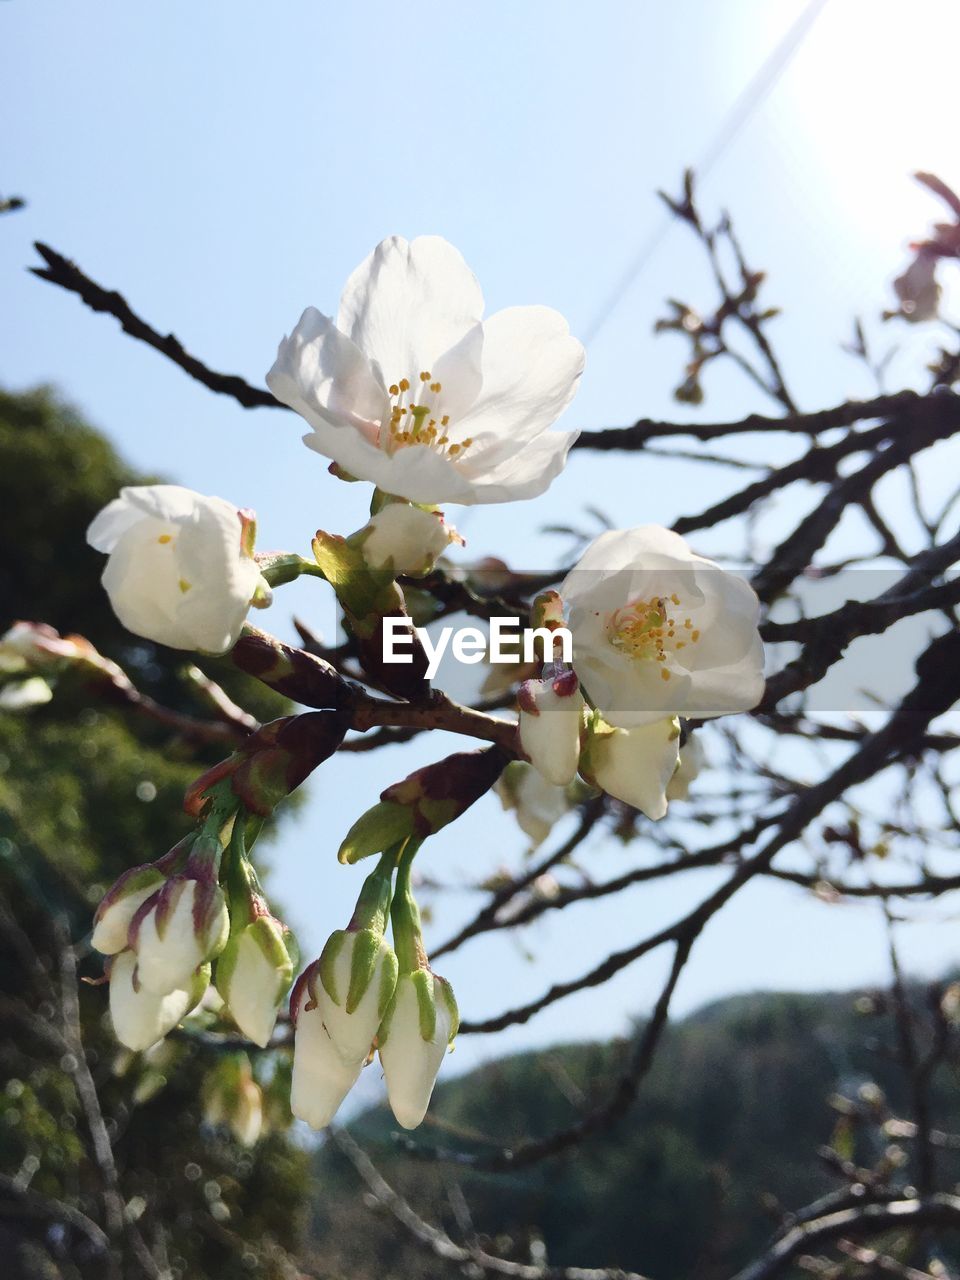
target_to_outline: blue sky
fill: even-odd
[[[706,152],[726,111],[804,6],[793,0],[549,3],[327,5],[299,0],[268,6],[248,0],[151,6],[10,0],[0,5],[0,110],[6,122],[0,192],[27,196],[30,208],[0,223],[0,274],[6,315],[16,318],[0,352],[0,380],[14,388],[52,381],[104,429],[133,464],[258,510],[261,547],[306,550],[315,527],[346,533],[363,522],[365,493],[330,479],[321,459],[303,449],[294,416],[245,411],[191,383],[181,372],[27,272],[34,238],[50,242],[213,365],[260,383],[281,338],[308,303],[332,311],[347,274],[385,234],[442,233],[460,248],[482,283],[490,310],[527,301],[557,306],[583,334],[661,216],[655,188],[677,189],[681,170]],[[882,345],[905,341],[889,382],[911,383],[936,334],[874,324],[913,238],[941,211],[908,175],[920,167],[960,182],[950,90],[960,17],[950,0],[918,0],[909,10],[857,0],[829,0],[794,61],[703,182],[703,205],[732,209],[752,263],[771,272],[766,297],[786,311],[777,328],[788,377],[805,409],[874,391],[862,369],[839,349],[860,312]],[[784,886],[749,887],[708,930],[678,993],[679,1010],[742,988],[840,986],[885,978],[882,930],[875,911],[824,906]],[[672,520],[708,503],[729,480],[709,468],[578,455],[544,499],[507,508],[451,511],[475,555],[498,553],[527,568],[552,563],[564,548],[539,530],[598,504],[620,525]],[[650,332],[667,295],[710,304],[710,282],[687,234],[673,228],[591,345],[581,392],[565,421],[583,427],[625,423],[638,416],[685,416],[671,398],[684,355],[679,343]],[[518,941],[478,942],[446,967],[471,1018],[530,997],[675,914],[714,883],[710,873],[544,921]],[[406,749],[341,759],[313,779],[306,813],[273,850],[273,883],[310,953],[344,920],[361,874],[337,868],[334,854],[344,828],[391,781],[450,748],[433,736]],[[463,1041],[455,1061],[464,1067],[498,1050],[621,1030],[654,996],[664,957],[656,956],[494,1042]],[[426,850],[426,869],[445,880],[477,877],[522,855],[523,839],[491,798]],[[709,373],[704,414],[719,419],[770,408],[733,370]],[[330,605],[314,580],[283,592],[263,624],[288,637],[292,611],[329,627]],[[903,937],[913,967],[934,970],[957,958],[952,932],[924,920]],[[616,875],[634,855],[611,841],[594,846],[590,865],[599,876]],[[458,894],[439,901],[434,937],[446,936],[476,902]],[[716,554],[734,545],[723,527],[697,547]]]

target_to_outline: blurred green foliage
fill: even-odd
[[[190,827],[181,807],[185,785],[225,751],[181,740],[167,728],[93,699],[85,685],[66,676],[48,705],[0,718],[0,1173],[10,1180],[0,1219],[0,1249],[4,1277],[60,1277],[70,1280],[142,1274],[129,1263],[131,1242],[125,1231],[107,1259],[80,1232],[57,1222],[56,1204],[67,1204],[103,1226],[105,1175],[92,1143],[90,1109],[68,1044],[70,973],[64,969],[64,946],[72,943],[83,977],[97,978],[102,961],[86,949],[91,913],[104,890],[125,867],[159,856]],[[198,1278],[290,1275],[283,1253],[297,1245],[306,1202],[306,1156],[278,1129],[248,1150],[223,1129],[203,1124],[202,1081],[217,1061],[216,1051],[180,1038],[137,1056],[119,1050],[108,1027],[106,988],[81,986],[78,995],[83,1040],[118,1171],[120,1195],[144,1242],[179,1275]],[[195,659],[131,637],[118,623],[98,582],[104,559],[85,544],[89,521],[125,485],[150,481],[126,468],[106,440],[49,390],[21,394],[0,393],[0,633],[16,619],[48,622],[64,633],[81,633],[125,669],[139,688],[180,711],[207,714],[181,669]],[[221,660],[204,660],[199,665],[260,720],[284,714],[286,703]],[[257,1062],[264,1088],[272,1089],[273,1063]]]

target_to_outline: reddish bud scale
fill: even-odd
[[[420,834],[430,834],[457,817],[491,789],[511,758],[497,746],[474,751],[456,753],[440,761],[422,768],[382,792],[380,800],[400,804],[414,809]]]
[[[362,636],[354,629],[354,636],[362,668],[395,696],[410,701],[421,701],[428,696],[430,688],[426,675],[429,663],[427,656],[415,631],[411,628],[411,642],[408,650],[412,658],[411,663],[385,663],[383,659],[384,649],[384,617],[407,617],[405,609],[394,609],[385,615],[377,617],[371,635]]]
[[[231,652],[231,658],[236,666],[292,700],[306,706],[325,709],[345,706],[351,697],[350,685],[328,663],[304,650],[287,645],[264,633],[248,627]]]
[[[233,791],[249,812],[266,817],[283,798],[298,787],[311,772],[338,749],[349,726],[349,710],[342,707],[281,718],[269,723],[247,739],[239,751],[206,772],[189,787],[185,795],[184,808],[190,815],[199,816],[207,802],[208,794],[217,783],[229,777]]]

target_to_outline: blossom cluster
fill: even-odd
[[[577,433],[550,429],[576,393],[584,351],[559,313],[543,306],[511,307],[484,319],[481,288],[455,248],[438,237],[385,240],[347,280],[335,320],[309,307],[281,344],[266,380],[275,397],[307,422],[307,447],[329,459],[332,475],[374,485],[369,521],[348,537],[317,531],[312,556],[258,553],[253,512],[172,484],[125,488],[91,523],[87,540],[107,557],[102,582],[118,617],[133,634],[178,649],[224,654],[296,700],[298,672],[309,657],[249,628],[248,611],[270,605],[274,589],[304,573],[324,578],[336,592],[362,673],[372,689],[400,700],[423,696],[428,667],[422,645],[420,670],[384,666],[378,644],[393,621],[409,617],[401,578],[424,578],[460,538],[439,506],[500,503],[542,495],[562,469]],[[328,1124],[367,1063],[379,1054],[394,1115],[405,1128],[420,1124],[459,1019],[450,987],[429,966],[412,885],[412,862],[422,842],[495,786],[533,841],[540,841],[571,803],[575,778],[658,820],[672,797],[682,797],[698,765],[697,722],[755,707],[764,690],[757,598],[742,578],[699,556],[675,533],[648,524],[599,536],[560,585],[535,600],[530,621],[544,639],[519,693],[513,745],[454,755],[394,785],[351,827],[339,850],[341,863],[379,854],[347,929],[337,930],[292,987],[291,1020],[295,1028],[291,1110],[315,1128]],[[145,1050],[175,1028],[213,985],[240,1031],[258,1046],[268,1045],[298,962],[292,934],[269,910],[247,853],[266,814],[341,744],[349,723],[331,700],[301,697],[317,710],[263,727],[236,755],[204,776],[187,795],[198,828],[164,857],[126,872],[103,899],[91,942],[107,958],[113,1026],[122,1044]],[[108,663],[78,642],[22,624],[0,642],[0,686],[15,690],[77,661]],[[237,1063],[223,1076],[248,1099],[237,1111],[215,1090],[209,1107],[248,1135],[254,1131],[253,1081]],[[347,687],[340,674],[311,655],[309,676],[334,690]],[[558,655],[550,640],[562,627],[572,638],[572,653]]]

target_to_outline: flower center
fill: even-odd
[[[380,445],[391,455],[401,448],[413,445],[425,446],[452,459],[460,458],[473,442],[471,436],[459,442],[451,442],[447,431],[450,421],[449,415],[437,412],[437,398],[442,391],[442,383],[434,380],[430,371],[421,371],[413,386],[406,377],[390,385],[388,390],[391,398],[391,415],[386,436],[381,432]]]
[[[668,657],[700,640],[700,631],[694,627],[690,616],[679,618],[681,601],[677,593],[667,597],[657,596],[646,599],[639,598],[611,612],[607,624],[608,638],[612,646],[633,659],[661,663],[660,676],[668,681],[672,675],[667,665]]]

